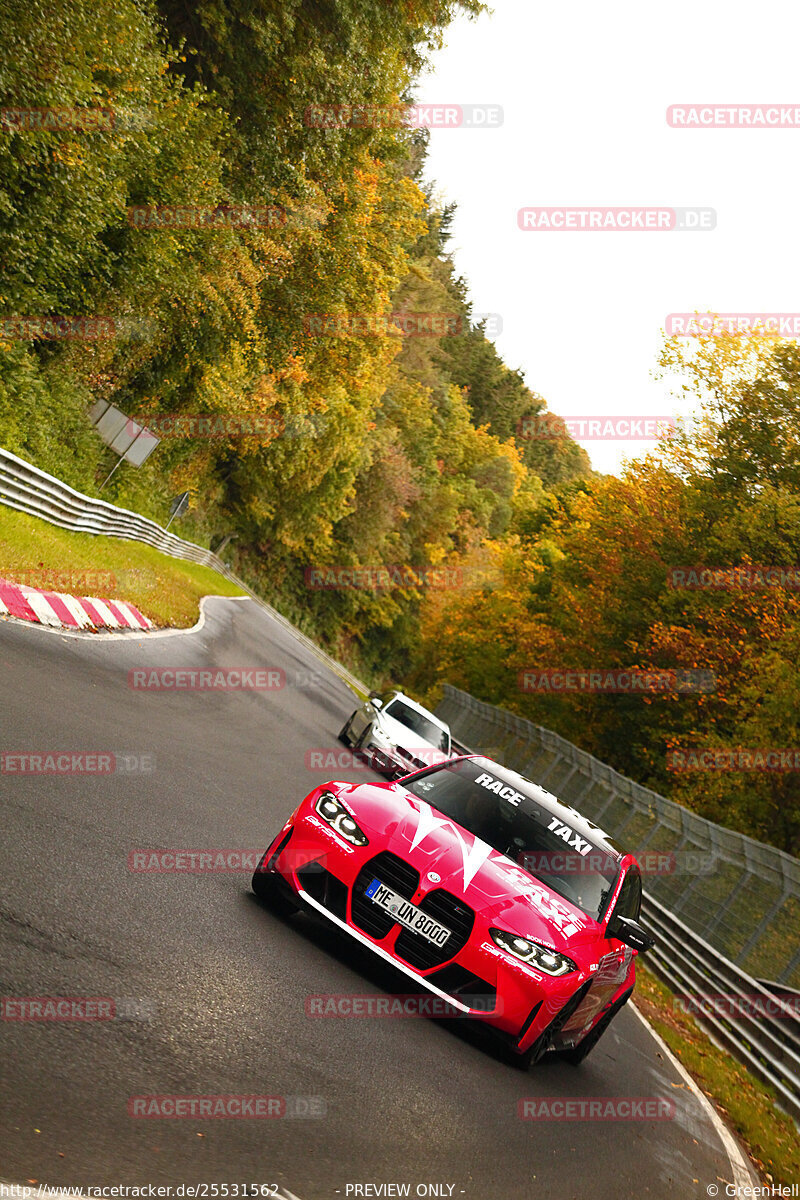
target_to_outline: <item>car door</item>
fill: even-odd
[[[614,936],[606,939],[607,951],[602,958],[596,979],[603,1002],[601,1007],[605,1007],[624,983],[629,973],[634,951]],[[615,902],[606,915],[605,925],[607,929],[612,916],[628,917],[638,921],[640,913],[642,893],[641,875],[637,866],[630,864],[627,870]]]
[[[597,1016],[609,1005],[628,977],[633,957],[633,950],[615,938],[607,938],[600,945],[600,957],[588,992],[576,1011],[564,1027],[562,1034],[567,1039],[572,1036],[579,1040],[585,1030],[593,1024]],[[637,867],[632,863],[627,869],[615,902],[604,918],[605,928],[613,915],[630,917],[638,921],[642,892],[641,877]]]

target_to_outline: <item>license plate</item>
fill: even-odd
[[[395,920],[439,947],[443,946],[450,936],[452,931],[433,919],[404,897],[398,894],[375,878],[366,889],[365,894],[375,903],[393,916]]]

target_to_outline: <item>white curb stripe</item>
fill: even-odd
[[[132,627],[146,629],[151,627],[151,624],[143,614],[139,618],[128,603],[120,600],[114,600],[115,605],[127,618],[129,623]]]
[[[0,600],[0,614],[4,613],[8,613],[8,609],[1,599]]]
[[[47,625],[61,627],[62,623],[50,604],[40,592],[22,588],[21,593],[27,601],[41,623]]]
[[[88,601],[96,610],[105,624],[112,628],[120,628],[120,622],[103,601],[93,597],[86,597]]]
[[[85,610],[74,596],[59,593],[59,597],[75,620],[80,628],[94,628]]]

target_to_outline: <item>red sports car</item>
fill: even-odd
[[[481,756],[467,756],[386,783],[329,782],[313,790],[299,805],[267,850],[253,878],[253,892],[288,912],[303,907],[324,917],[412,979],[418,992],[428,991],[447,1003],[447,1011],[487,1022],[527,1066],[554,1050],[575,1064],[584,1059],[634,990],[636,952],[649,949],[654,941],[638,922],[642,888],[637,860],[616,847],[603,831],[535,783]]]

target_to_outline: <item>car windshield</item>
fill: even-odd
[[[536,785],[529,783],[530,793],[525,787],[527,781],[490,761],[469,759],[441,766],[405,783],[406,789],[509,858],[526,872],[597,921],[601,918],[619,872],[619,859],[606,848],[589,840],[570,827],[568,808],[562,821],[536,800]]]
[[[449,752],[449,737],[447,732],[434,722],[406,704],[401,700],[396,698],[388,704],[384,710],[392,719],[405,726],[425,742],[430,744],[445,752]]]

